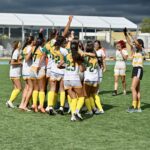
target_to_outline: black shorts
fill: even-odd
[[[142,80],[143,74],[143,68],[141,67],[133,67],[132,74],[132,78],[136,76],[137,77],[141,80]]]

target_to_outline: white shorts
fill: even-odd
[[[26,79],[30,79],[31,78],[31,74],[30,71],[31,73],[31,68],[29,67],[23,67],[22,71],[22,75],[24,80]]]
[[[30,73],[30,77],[33,79],[40,79],[44,77],[45,75],[45,69],[41,68],[38,72],[38,74],[36,71],[34,67],[31,67]]]
[[[20,66],[16,67],[10,66],[10,71],[9,75],[11,79],[14,78],[20,78],[21,77],[21,73],[22,67]]]
[[[114,68],[114,76],[126,76],[126,68]]]
[[[89,85],[87,86],[97,87],[99,83],[98,81],[84,81],[84,84]]]
[[[124,61],[116,61],[116,63],[114,69],[114,76],[125,76],[126,74],[126,65]]]
[[[84,72],[79,72],[80,80],[83,81],[84,81]]]
[[[50,79],[52,81],[59,81],[63,79],[64,78],[64,74],[60,74],[52,72],[49,73],[51,74]]]
[[[103,78],[103,72],[101,68],[99,70],[99,83],[101,83]]]
[[[46,77],[49,78],[51,77],[51,69],[49,68],[47,68],[46,73]]]
[[[73,88],[82,88],[82,85],[80,80],[64,80],[64,86],[65,90]]]

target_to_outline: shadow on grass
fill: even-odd
[[[133,92],[129,91],[126,91],[128,92],[125,94],[129,95]]]
[[[111,95],[114,91],[115,90],[111,90],[107,91],[100,91],[99,95],[100,94],[103,94],[101,95],[106,94],[110,94],[111,92]],[[127,91],[126,95],[130,95],[131,93],[131,91]],[[117,96],[120,95],[124,94],[122,93],[124,92],[121,92],[117,94]]]
[[[108,104],[102,104],[103,106],[104,111],[107,111],[113,109],[115,107],[119,107],[117,106],[116,106]]]
[[[100,91],[100,94],[106,94],[113,93],[114,90],[111,90],[107,91]]]
[[[143,110],[150,108],[150,104],[142,102],[142,104],[145,104],[140,108]]]
[[[119,107],[117,106],[106,104],[102,104],[103,106],[103,108],[105,112],[110,110],[114,108],[115,107]],[[83,116],[84,120],[85,120],[89,119],[93,117],[93,115],[86,115],[84,111],[83,112]]]

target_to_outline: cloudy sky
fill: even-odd
[[[0,0],[0,12],[29,13],[41,13],[46,14],[44,13],[54,14],[75,15],[84,15],[111,16],[123,16],[131,20],[136,23],[140,23],[143,18],[146,17],[150,17],[150,0],[100,0]]]

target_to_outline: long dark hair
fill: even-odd
[[[66,42],[66,41],[65,37],[61,36],[58,36],[54,45],[55,46],[58,48],[63,47],[65,46]]]
[[[29,38],[28,36],[22,48],[22,51],[28,44],[29,46],[32,42],[33,40],[34,42],[34,37],[33,36],[29,36]]]
[[[84,62],[83,61],[83,59],[78,52],[79,45],[79,41],[75,40],[74,39],[71,43],[70,47],[72,55],[72,56],[74,63]]]
[[[44,42],[45,42],[43,33],[41,33],[43,32],[39,33],[39,36],[37,40],[36,40],[34,52],[33,51],[32,57],[34,55],[39,46],[43,46]]]
[[[21,41],[14,41],[13,44],[13,48],[11,56],[12,59],[12,56],[15,50],[17,49],[20,42]]]
[[[59,33],[58,30],[54,29],[50,32],[50,35],[47,41],[50,41],[56,37],[56,35],[60,34]]]
[[[90,53],[94,52],[94,43],[91,41],[87,41],[86,50],[86,52],[92,52]]]

